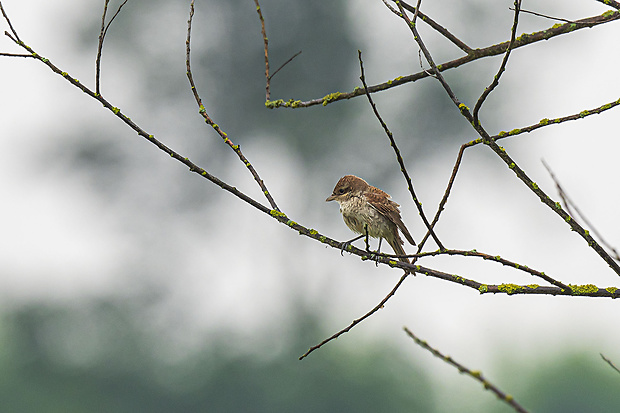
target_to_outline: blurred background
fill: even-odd
[[[617,302],[608,299],[491,295],[423,276],[410,277],[383,309],[348,333],[299,362],[300,354],[370,310],[391,290],[401,274],[305,239],[196,175],[135,134],[99,104],[32,59],[0,59],[2,147],[0,154],[0,227],[0,400],[5,411],[24,412],[292,412],[338,411],[343,412],[504,412],[512,410],[478,384],[415,345],[401,330],[404,325],[438,349],[485,376],[533,412],[615,412],[620,401],[620,376],[599,357],[600,352],[620,364]],[[401,206],[404,221],[418,241],[425,232],[383,131],[364,97],[305,109],[265,109],[263,45],[255,4],[249,0],[197,0],[192,42],[193,75],[208,112],[253,163],[283,211],[293,220],[341,241],[352,238],[335,205],[323,202],[341,175],[355,174],[388,192]],[[198,114],[185,74],[185,46],[189,1],[130,0],[109,30],[102,56],[102,95],[144,129],[213,174],[264,203],[262,195],[245,167]],[[362,50],[369,85],[420,71],[418,50],[407,27],[377,0],[323,2],[262,0],[273,70],[301,49],[302,53],[272,79],[272,99],[311,99],[360,86],[357,50]],[[619,286],[620,280],[581,238],[530,193],[491,151],[481,145],[467,150],[449,202],[436,230],[445,247],[474,249],[528,265],[566,283]],[[491,134],[594,108],[619,98],[620,90],[613,73],[620,61],[617,49],[618,23],[610,23],[515,50],[500,84],[481,111],[481,120]],[[615,247],[620,246],[617,212],[618,110],[503,140],[502,145],[539,186],[558,201],[553,182],[540,162],[544,158],[578,206]],[[476,137],[435,80],[427,79],[374,95],[379,110],[395,136],[427,215],[432,216],[447,184],[460,145]],[[103,1],[3,0],[3,5],[24,43],[94,90],[95,58]],[[446,0],[422,3],[423,10],[474,49],[509,39],[513,1]],[[475,258],[437,257],[419,261],[422,265],[489,283],[544,284],[541,280]],[[480,60],[444,74],[459,98],[472,108],[501,63],[501,56]],[[594,1],[566,2],[544,1],[522,7],[570,20],[602,14],[607,8]],[[462,56],[459,50],[421,23],[420,32],[438,64]],[[518,32],[534,32],[557,22],[524,13]],[[0,51],[21,53],[5,36]],[[111,1],[109,17],[121,2]]]

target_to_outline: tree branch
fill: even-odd
[[[95,90],[97,94],[100,94],[100,81],[101,63],[101,59],[103,44],[107,31],[111,24],[114,20],[119,14],[122,8],[127,2],[129,0],[124,0],[119,6],[117,10],[110,20],[106,26],[105,21],[109,0],[105,0],[104,5],[104,9],[102,15],[101,27],[100,32],[98,39],[98,45],[96,59],[96,86]]]
[[[190,57],[191,30],[194,13],[194,0],[191,0],[186,43],[186,61],[187,75],[191,90],[198,106],[200,115],[204,118],[206,123],[214,129],[223,140],[238,156],[241,161],[247,168],[250,172],[261,189],[261,190],[273,209],[277,211],[280,211],[275,201],[258,173],[242,152],[239,145],[234,144],[231,140],[218,124],[216,124],[208,114],[199,96],[194,82],[191,68]]]
[[[521,47],[586,28],[593,27],[620,19],[620,11],[607,11],[601,15],[586,18],[563,24],[557,24],[544,30],[527,34],[523,34],[516,38],[513,49],[517,49]],[[298,108],[319,105],[325,106],[331,103],[351,99],[366,94],[361,88],[357,88],[350,92],[334,92],[323,97],[306,101],[291,99],[287,101],[280,99],[266,102],[266,108]],[[507,41],[482,48],[474,49],[468,54],[459,58],[437,65],[438,70],[442,72],[447,70],[456,68],[479,59],[499,55],[505,53],[511,41]],[[380,84],[368,86],[368,90],[371,94],[425,78],[429,76],[428,72],[424,70],[413,74],[397,77]]]
[[[442,360],[448,364],[458,369],[458,372],[466,374],[481,383],[486,391],[488,390],[495,394],[498,398],[508,404],[516,411],[522,413],[527,413],[528,411],[519,404],[514,398],[514,397],[501,391],[496,385],[484,378],[480,371],[473,371],[452,359],[451,357],[443,355],[440,351],[430,346],[427,342],[420,339],[412,332],[407,327],[403,327],[406,334],[418,345],[428,351],[436,357]]]
[[[484,102],[489,95],[499,84],[499,79],[505,70],[511,51],[514,46],[516,39],[516,35],[519,18],[519,14],[521,5],[521,0],[514,0],[514,17],[510,40],[499,69],[492,82],[484,91],[479,98],[474,108],[473,115],[474,123],[479,125],[479,112]]]
[[[409,191],[421,217],[429,232],[440,249],[444,249],[445,248],[435,233],[432,226],[428,222],[421,203],[418,199],[415,193],[411,179],[408,173],[399,149],[394,138],[392,133],[381,117],[375,104],[371,96],[368,92],[366,83],[361,51],[358,50],[358,57],[360,65],[360,69],[361,73],[360,78],[370,105],[376,118],[377,118],[386,134],[395,153],[398,164],[399,165],[408,186]],[[418,250],[420,251],[423,245],[421,242],[418,246]]]

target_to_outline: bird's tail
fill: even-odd
[[[396,255],[406,255],[406,252],[404,251],[403,244],[404,244],[402,240],[398,236],[387,240]],[[410,262],[407,258],[403,257],[398,259],[402,262],[410,263]]]

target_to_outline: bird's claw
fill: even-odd
[[[343,242],[340,244],[340,248],[341,256],[343,256],[344,250],[348,248],[351,244],[351,242],[349,241],[345,242]]]
[[[380,252],[376,251],[366,250],[366,251],[368,255],[363,256],[363,260],[367,260],[374,261],[376,266],[378,267],[378,263],[382,255]]]
[[[378,267],[378,262],[381,257],[379,253],[375,251],[376,252],[370,252],[370,254],[369,259],[375,262],[375,266]]]

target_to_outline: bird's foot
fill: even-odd
[[[362,235],[345,242],[343,242],[340,244],[341,256],[343,256],[344,251],[349,249],[349,248],[353,242],[358,240],[364,236]]]
[[[375,262],[375,266],[378,267],[378,263],[380,258],[382,258],[382,254],[378,251],[368,251],[369,253],[369,259]]]
[[[350,247],[352,243],[352,241],[345,241],[347,242],[342,242],[340,245],[341,256],[343,256],[344,251]]]

